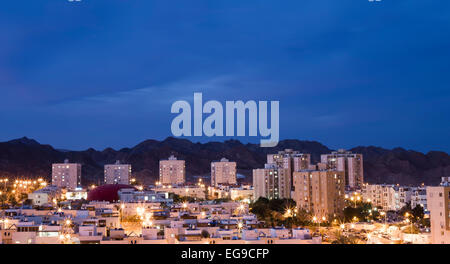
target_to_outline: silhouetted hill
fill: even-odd
[[[401,148],[397,148],[390,150],[371,146],[369,147],[357,147],[350,150],[364,155],[364,176],[366,181],[370,183],[389,183],[410,184],[417,185],[423,183],[431,185],[435,185],[439,183],[441,177],[450,176],[450,158],[448,154],[444,152],[435,151],[431,151],[426,154],[411,150],[406,150]]]
[[[165,159],[174,153],[179,159],[185,159],[188,180],[197,175],[209,175],[211,161],[220,159],[224,157],[237,162],[238,172],[247,176],[246,182],[251,181],[251,170],[263,166],[266,160],[266,155],[288,148],[311,154],[313,162],[319,162],[321,154],[328,153],[332,150],[316,141],[286,140],[281,141],[276,148],[261,148],[256,144],[243,144],[235,139],[222,142],[194,143],[186,139],[180,139],[169,137],[162,141],[152,140],[146,140],[131,148],[124,148],[118,151],[110,148],[100,151],[91,148],[83,151],[58,150],[49,145],[43,145],[34,140],[25,137],[7,142],[0,143],[0,177],[6,176],[13,177],[42,177],[50,179],[52,163],[63,162],[66,158],[73,162],[82,163],[82,184],[101,183],[103,179],[103,166],[119,160],[124,163],[132,164],[134,177],[146,183],[153,183],[158,177],[159,167],[159,160]],[[423,182],[427,184],[439,184],[440,177],[450,175],[450,158],[447,153],[434,151],[424,154],[419,152],[397,148],[391,150],[370,146],[368,147],[357,147],[350,150],[364,155],[364,166],[365,180],[370,183],[383,183],[418,184]]]

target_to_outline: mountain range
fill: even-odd
[[[274,148],[262,148],[255,144],[244,144],[236,140],[230,140],[223,142],[194,143],[186,139],[169,137],[162,141],[152,140],[146,140],[131,148],[125,148],[118,150],[107,148],[101,151],[92,148],[82,151],[58,150],[49,145],[41,144],[34,140],[25,137],[0,143],[0,177],[44,178],[51,180],[51,163],[62,163],[65,159],[82,164],[82,185],[99,184],[103,181],[103,165],[112,164],[117,160],[132,165],[133,177],[146,184],[154,183],[158,179],[159,167],[159,160],[166,159],[172,154],[181,159],[186,160],[186,166],[187,180],[193,182],[196,176],[207,177],[210,173],[210,161],[219,160],[224,157],[237,162],[238,173],[244,175],[243,182],[251,182],[252,169],[263,167],[268,153],[274,153],[287,148],[311,154],[313,164],[320,161],[320,155],[333,151],[321,143],[314,141],[290,140],[283,140]],[[364,181],[370,183],[392,183],[404,185],[418,185],[422,183],[429,185],[435,185],[439,183],[441,177],[450,175],[450,157],[447,153],[438,151],[431,151],[425,154],[420,152],[401,148],[387,149],[371,146],[360,146],[349,150],[354,152],[363,154],[364,164]]]

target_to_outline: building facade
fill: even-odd
[[[253,201],[254,199],[254,191],[253,187],[249,186],[242,186],[240,187],[234,188],[230,188],[229,193],[230,191],[230,198],[233,200],[244,200]]]
[[[140,191],[136,190],[133,188],[123,188],[118,191],[118,195],[121,203],[132,202],[142,202],[165,203],[171,203],[174,201],[171,199],[169,199],[169,193],[167,192],[156,192],[152,190],[151,191],[147,190]]]
[[[264,197],[270,199],[275,199],[290,198],[291,184],[290,175],[289,170],[285,168],[281,168],[274,164],[266,164],[264,169],[253,169],[253,181],[255,196],[254,194],[254,199],[258,199],[260,197]]]
[[[431,239],[433,244],[450,244],[450,186],[438,186],[436,187],[427,187],[427,198],[428,210],[430,211]]]
[[[381,209],[384,211],[398,211],[408,203],[412,202],[413,193],[413,188],[411,187],[394,185],[386,184],[377,184],[373,185],[369,184],[365,184],[362,188],[363,199],[372,203],[372,205]]]
[[[297,171],[304,170],[308,169],[308,168],[311,163],[311,158],[310,154],[305,154],[298,151],[294,151],[291,149],[285,149],[284,151],[280,151],[276,154],[267,154],[267,164],[275,164],[279,167],[287,169],[291,171]]]
[[[53,199],[58,198],[60,197],[61,192],[59,188],[55,186],[47,186],[47,187],[37,190],[32,193],[28,194],[28,199],[30,199],[31,200],[33,205],[36,206],[41,206],[52,205],[53,201]]]
[[[304,209],[311,213],[319,219],[325,217],[328,221],[332,218],[342,216],[344,207],[345,197],[344,173],[340,171],[324,170],[305,170],[298,172],[294,172],[293,181],[294,190],[292,197],[296,203],[298,208]]]
[[[81,164],[75,163],[70,163],[67,159],[62,163],[58,163],[52,164],[52,185],[62,188],[72,189],[76,189],[77,187],[81,187]]]
[[[416,206],[420,206],[424,208],[424,212],[426,212],[428,211],[427,202],[426,187],[415,187],[417,188],[412,188],[411,195],[411,208],[415,208]]]
[[[441,181],[440,186],[450,186],[450,177],[441,177]]]
[[[337,151],[327,154],[321,155],[321,163],[327,163],[328,169],[342,171],[344,172],[345,182],[346,186],[353,189],[357,189],[362,187],[364,178],[363,175],[363,158],[362,154],[357,154],[341,149]]]
[[[178,160],[177,158],[172,155],[167,159],[169,160],[161,160],[159,166],[160,182],[163,184],[175,185],[184,184],[185,182],[185,161],[183,160]]]
[[[129,184],[129,183],[131,176],[131,165],[129,164],[120,164],[120,161],[116,161],[116,163],[114,164],[105,165],[104,168],[104,183],[107,184]]]
[[[223,158],[219,161],[211,163],[211,186],[217,186],[221,184],[224,185],[233,185],[237,184],[236,173],[236,162],[232,162],[225,158]]]
[[[206,199],[207,190],[203,187],[197,185],[193,186],[164,186],[160,185],[153,188],[151,189],[154,191],[158,193],[172,193],[182,197],[189,197],[201,199]]]
[[[310,154],[300,153],[299,151],[295,151],[291,149],[285,149],[284,151],[280,151],[276,154],[267,154],[267,164],[274,164],[281,168],[287,169],[290,178],[290,182],[292,182],[292,176],[294,171],[299,171],[308,169],[311,163],[311,158]]]

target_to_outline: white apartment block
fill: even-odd
[[[123,188],[118,191],[118,195],[121,203],[134,202],[144,202],[163,203],[168,203],[173,202],[173,200],[168,198],[170,197],[168,192],[156,192],[153,190],[147,190],[139,191],[133,188]]]
[[[75,163],[70,163],[67,159],[62,163],[58,163],[52,164],[52,185],[56,186],[61,188],[74,189],[81,186],[81,164]]]
[[[208,192],[208,198],[211,199],[215,199],[230,198],[230,186],[224,185],[220,185],[216,187],[212,186],[210,186],[207,188]]]
[[[411,197],[411,208],[415,208],[418,205],[424,208],[424,212],[428,212],[427,203],[426,187],[414,187],[416,188],[412,188]]]
[[[441,177],[441,181],[440,186],[450,186],[450,177]]]
[[[427,193],[428,209],[430,212],[431,234],[431,242],[434,244],[450,244],[450,186],[439,186],[435,187],[427,187]]]
[[[253,201],[254,199],[254,189],[250,186],[240,186],[242,187],[234,188],[230,188],[229,193],[230,191],[230,198],[233,200],[244,200]]]
[[[223,158],[219,161],[213,162],[211,164],[211,186],[217,186],[222,184],[229,185],[234,185],[237,183],[236,174],[236,162],[230,162],[227,158]]]
[[[175,185],[180,184],[184,184],[185,182],[185,161],[183,160],[177,160],[177,158],[172,155],[167,159],[169,160],[161,160],[159,164],[159,168],[160,182],[163,184]]]
[[[337,151],[330,154],[325,154],[321,155],[321,163],[326,163],[329,169],[334,170],[343,171],[345,176],[345,185],[353,189],[357,188],[361,188],[363,184],[363,158],[362,154],[357,154],[341,149]]]
[[[76,200],[87,199],[87,194],[88,194],[87,190],[79,188],[77,188],[77,189],[69,191],[68,190],[65,194],[65,198],[68,200]]]
[[[265,169],[253,169],[253,181],[255,196],[254,194],[254,199],[258,199],[260,197],[264,197],[270,199],[275,199],[290,198],[291,188],[291,180],[289,170],[285,168],[281,168],[274,164],[265,164]]]
[[[61,192],[59,188],[55,186],[48,186],[46,187],[38,190],[33,192],[33,193],[28,194],[28,199],[32,200],[32,204],[36,206],[38,206],[51,205],[53,201],[54,198],[59,198]]]
[[[157,185],[156,187],[152,189],[155,192],[160,193],[164,192],[168,193],[172,193],[178,195],[182,197],[189,197],[201,199],[206,199],[206,194],[207,192],[205,188],[200,186],[174,186],[168,185],[170,186]]]
[[[407,187],[394,185],[381,184],[377,185],[364,184],[362,189],[363,199],[366,200],[370,200],[373,206],[381,207],[383,211],[395,211],[399,210],[411,201],[413,191],[411,187]]]
[[[120,164],[120,161],[116,161],[116,163],[114,164],[105,165],[104,168],[104,183],[107,184],[129,184],[129,182],[131,174],[131,165],[129,164]]]

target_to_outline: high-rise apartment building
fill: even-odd
[[[345,181],[345,185],[353,189],[361,188],[363,184],[363,158],[362,154],[357,154],[341,149],[337,151],[330,154],[325,154],[321,155],[321,163],[327,163],[328,169],[342,171],[344,172]]]
[[[211,164],[211,185],[213,186],[217,186],[221,184],[224,185],[234,185],[237,183],[236,174],[236,162],[232,162],[225,158],[223,158],[219,161],[213,162]]]
[[[324,217],[328,220],[332,220],[332,218],[342,216],[345,203],[345,195],[344,172],[333,170],[302,170],[304,171],[294,172],[293,181],[294,190],[292,197],[295,202],[296,200],[297,207],[304,209],[311,213],[319,219]]]
[[[436,187],[427,187],[426,191],[427,195],[427,205],[430,212],[431,234],[431,242],[434,244],[450,244],[450,186],[438,186]]]
[[[281,168],[287,169],[289,174],[290,182],[292,182],[292,176],[294,171],[299,171],[308,169],[311,163],[311,158],[310,154],[305,154],[298,151],[294,151],[291,149],[285,149],[284,151],[280,151],[276,154],[267,154],[267,164],[275,164]]]
[[[69,163],[69,160],[65,159],[64,163],[58,163],[52,164],[52,185],[62,188],[72,189],[76,189],[77,187],[81,187],[81,164],[75,163]]]
[[[163,184],[176,185],[180,185],[185,183],[185,161],[183,160],[177,160],[176,156],[171,155],[168,159],[169,160],[160,160],[159,169],[160,178],[160,182]]]
[[[311,158],[310,154],[298,153],[300,154],[294,154],[292,157],[292,172],[297,171],[299,171],[308,169],[311,164]]]
[[[267,154],[267,164],[275,164],[279,167],[287,169],[292,172],[297,171],[308,169],[310,164],[311,160],[310,154],[306,154],[295,151],[291,149],[285,149],[284,151],[280,151],[276,154]]]
[[[265,164],[265,168],[261,169],[253,169],[253,179],[254,191],[255,193],[254,198],[257,199],[260,197],[264,197],[270,199],[275,199],[290,198],[291,185],[289,169],[281,168],[274,164]]]
[[[116,163],[114,164],[105,165],[104,168],[104,180],[105,184],[129,184],[129,182],[131,174],[131,165],[129,164],[120,164],[120,161],[116,161]]]

